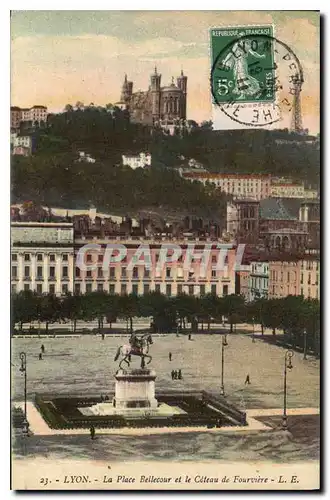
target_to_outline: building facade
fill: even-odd
[[[48,114],[47,107],[40,105],[35,105],[30,108],[22,108],[15,106],[11,106],[11,129],[15,130],[19,129],[22,123],[30,124],[32,126],[39,126],[46,125],[47,121]]]
[[[301,290],[300,281],[300,261],[296,259],[289,261],[269,261],[269,290],[268,294],[269,298],[282,298],[291,295],[300,295]]]
[[[123,165],[126,165],[133,169],[142,168],[146,167],[147,166],[151,166],[151,162],[152,158],[150,154],[150,153],[141,152],[137,155],[122,155],[122,159]]]
[[[11,222],[11,282],[12,292],[17,292],[31,290],[39,294],[46,293],[61,295],[73,291],[74,263],[73,240],[73,225],[69,223],[47,223],[25,222]]]
[[[154,72],[150,78],[150,85],[148,91],[133,92],[133,82],[127,80],[127,75],[125,75],[124,82],[122,88],[120,100],[116,105],[122,109],[128,109],[131,119],[131,121],[165,128],[170,127],[180,126],[186,121],[187,99],[187,78],[182,71],[175,84],[173,77],[171,83],[167,86],[161,86],[161,74],[158,74],[156,66]]]
[[[193,259],[187,269],[185,263],[190,250],[186,240],[165,241],[157,242],[155,240],[139,239],[108,238],[104,240],[96,239],[90,241],[75,239],[75,257],[77,262],[79,250],[87,244],[98,244],[103,248],[96,252],[86,251],[85,256],[86,265],[94,268],[83,270],[79,266],[75,266],[74,293],[89,293],[95,291],[103,291],[113,294],[126,294],[134,293],[140,295],[155,291],[171,296],[175,296],[181,293],[197,296],[202,296],[209,293],[223,296],[235,293],[235,278],[236,250],[232,248],[228,249],[223,268],[218,271],[217,266],[220,252],[215,247],[211,249],[207,265],[203,266],[200,259]],[[103,266],[105,246],[110,243],[124,245],[127,249],[127,256],[119,262],[111,263],[105,270]],[[182,248],[182,254],[179,258],[172,262],[165,263],[164,266],[158,266],[161,246],[174,243]],[[147,245],[150,250],[150,265],[140,261],[133,265],[129,265],[140,245]],[[195,242],[194,253],[201,253],[208,246],[199,242]]]
[[[233,195],[237,199],[243,199],[260,200],[270,196],[271,176],[266,174],[253,174],[249,175],[237,174],[194,172],[186,172],[182,171],[182,177],[188,180],[202,182],[203,184],[210,183],[227,194]]]
[[[260,298],[268,298],[269,284],[269,262],[256,261],[252,261],[250,266],[249,285],[248,283],[249,291],[248,295],[251,302]]]
[[[271,183],[270,197],[287,198],[304,198],[305,194],[304,184],[294,183]]]
[[[306,256],[304,259],[300,261],[300,295],[303,295],[305,298],[320,299],[320,261],[318,257],[314,256]]]

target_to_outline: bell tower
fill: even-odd
[[[132,96],[133,86],[133,82],[128,81],[127,78],[127,74],[125,74],[124,82],[123,82],[120,100],[122,101],[120,102],[126,102],[124,103],[129,104],[130,101]]]
[[[182,91],[181,105],[180,108],[181,114],[180,118],[184,120],[186,120],[187,99],[187,76],[184,75],[183,70],[181,70],[181,74],[180,75],[177,79],[177,87],[181,89]]]
[[[157,69],[155,66],[154,72],[151,76],[151,84],[152,106],[152,113],[153,121],[154,123],[159,120],[160,116],[160,105],[161,83],[161,75],[157,73]]]

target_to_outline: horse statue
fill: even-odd
[[[151,364],[152,356],[148,354],[149,352],[149,345],[153,344],[152,337],[149,333],[144,334],[139,338],[136,334],[132,333],[129,341],[129,345],[125,344],[118,347],[117,352],[113,361],[117,361],[120,355],[122,355],[122,359],[119,365],[119,369],[121,369],[124,362],[130,367],[131,357],[133,355],[141,357],[141,369],[145,368],[145,360],[147,357],[147,364]]]

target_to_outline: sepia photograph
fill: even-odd
[[[10,162],[10,264],[11,489],[18,491],[84,490],[227,491],[316,491],[320,489],[320,278],[320,11],[138,10],[14,10],[10,14]]]

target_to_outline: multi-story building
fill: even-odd
[[[276,298],[284,297],[288,295],[300,295],[306,298],[320,298],[320,276],[319,257],[316,255],[310,255],[306,254],[303,258],[294,258],[290,261],[271,261],[269,268],[269,298]]]
[[[74,258],[73,246],[74,242],[73,231],[73,225],[68,223],[11,222],[11,282],[12,292],[19,292],[23,290],[32,290],[39,294],[46,293],[52,293],[58,295],[73,291],[73,280]]]
[[[304,184],[294,183],[274,183],[272,182],[271,186],[270,195],[271,197],[286,198],[305,198],[305,191]]]
[[[310,255],[306,255],[305,258],[300,261],[300,295],[302,295],[306,298],[320,299],[320,259],[316,256]]]
[[[151,157],[150,153],[141,152],[137,155],[122,155],[122,159],[123,165],[126,165],[133,169],[142,168],[146,167],[151,165],[151,161],[152,157]]]
[[[242,199],[227,203],[227,231],[237,242],[252,243],[257,243],[259,236],[260,214],[260,206],[258,201]]]
[[[247,175],[239,174],[200,172],[186,172],[182,171],[182,177],[188,180],[201,182],[205,185],[207,183],[211,183],[225,193],[233,196],[238,199],[243,199],[260,200],[270,196],[271,176],[267,174],[255,174]]]
[[[268,298],[269,284],[269,261],[252,261],[251,263],[249,279],[249,300],[253,301],[260,298]]]
[[[11,106],[11,130],[19,129],[22,123],[30,124],[32,126],[41,126],[46,124],[48,115],[47,107],[40,105],[35,105],[30,108],[22,108],[15,106]]]
[[[269,261],[269,290],[268,294],[269,298],[281,298],[290,295],[300,295],[300,261],[296,258],[292,258],[291,260],[287,259],[286,261],[279,260]]]
[[[211,248],[207,243],[198,241],[176,240],[155,240],[127,238],[119,238],[93,239],[92,240],[80,239],[75,239],[75,258],[77,264],[79,251],[87,244],[98,244],[102,248],[94,252],[90,250],[84,250],[86,266],[92,266],[92,268],[84,270],[76,264],[74,283],[74,293],[88,293],[94,291],[105,291],[111,294],[120,294],[133,293],[141,295],[154,290],[172,297],[182,293],[198,296],[202,296],[208,293],[213,293],[222,296],[235,293],[235,278],[236,250],[228,245],[227,255],[219,258],[224,258],[222,269],[218,269],[219,251],[214,244]],[[123,244],[127,250],[127,254],[120,262],[112,263],[104,270],[104,257],[105,247],[109,244]],[[179,245],[183,252],[178,258],[161,266],[159,263],[161,247],[166,244]],[[138,248],[142,245],[147,246],[151,252],[146,254],[151,257],[143,262],[139,261],[130,265]],[[193,254],[198,254],[210,248],[209,258],[204,266],[201,259],[192,259],[187,266],[187,260],[191,250],[190,244],[194,244]],[[151,265],[146,265],[147,260]]]

